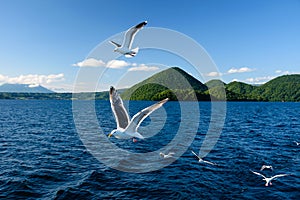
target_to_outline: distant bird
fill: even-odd
[[[300,143],[295,141],[294,142],[297,146],[300,145]]]
[[[261,169],[259,170],[262,171],[265,169],[269,169],[273,171],[273,167],[270,165],[262,165]]]
[[[138,31],[142,29],[147,23],[147,21],[144,21],[133,27],[132,27],[126,31],[123,41],[122,45],[119,44],[113,41],[111,41],[109,42],[117,47],[113,50],[116,52],[118,52],[124,55],[126,56],[124,57],[133,57],[137,54],[139,49],[138,47],[133,49],[131,49],[134,38]]]
[[[253,171],[253,173],[262,177],[264,178],[262,180],[266,181],[266,182],[265,186],[272,185],[272,181],[271,183],[272,180],[280,177],[289,176],[289,174],[280,174],[273,176],[269,178],[268,178],[261,174],[257,172],[251,170],[252,173]]]
[[[160,152],[160,156],[165,159],[168,158],[172,158],[175,153],[174,152],[170,152],[167,154],[163,154],[165,153]]]
[[[215,165],[217,164],[212,162],[206,161],[204,160],[193,151],[191,152],[198,158],[199,162],[208,163],[206,164]]]
[[[109,137],[113,136],[117,138],[118,139],[128,139],[133,138],[133,142],[135,138],[144,139],[144,138],[137,130],[144,119],[151,114],[151,113],[159,108],[168,101],[168,98],[165,99],[142,110],[133,116],[134,117],[130,120],[129,116],[125,108],[124,107],[123,102],[121,98],[113,86],[110,89],[110,99],[111,107],[115,117],[117,125],[117,129],[113,130],[108,136]]]

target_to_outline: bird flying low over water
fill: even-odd
[[[273,167],[270,165],[262,165],[261,169],[259,170],[262,171],[265,169],[269,169],[273,171]]]
[[[294,141],[294,142],[298,147],[300,144],[300,142]]]
[[[166,154],[162,152],[160,152],[160,155],[161,157],[166,159],[167,158],[172,158],[175,153],[174,152],[170,152],[167,154]]]
[[[123,41],[122,45],[112,41],[109,42],[117,47],[113,50],[116,52],[118,52],[124,55],[126,56],[124,57],[134,57],[138,52],[139,48],[137,47],[133,49],[132,50],[132,45],[134,38],[138,31],[142,29],[147,23],[147,21],[144,21],[133,27],[132,27],[126,31]]]
[[[217,164],[212,162],[206,161],[204,160],[193,151],[191,152],[198,158],[199,162],[207,163],[208,164],[213,165],[217,165]]]
[[[133,116],[134,117],[130,120],[129,116],[123,104],[123,102],[121,98],[113,86],[110,89],[110,99],[111,107],[115,117],[117,125],[117,129],[113,130],[108,136],[109,137],[113,136],[117,138],[118,139],[129,139],[131,138],[136,139],[134,138],[144,139],[144,138],[139,132],[138,134],[138,129],[143,120],[153,112],[159,108],[168,101],[168,98],[165,99],[142,110]]]
[[[261,174],[257,172],[250,170],[251,172],[264,178],[262,179],[267,182],[266,183],[265,186],[272,185],[272,181],[271,183],[272,180],[280,177],[289,176],[289,174],[280,174],[273,176],[269,178],[268,178]]]

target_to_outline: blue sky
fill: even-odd
[[[227,83],[233,80],[237,80],[253,84],[266,82],[272,78],[285,74],[300,73],[300,55],[300,0],[269,0],[264,1],[252,0],[200,0],[180,1],[176,0],[156,1],[144,1],[132,0],[129,5],[128,1],[56,0],[0,0],[0,25],[1,29],[0,40],[0,84],[7,82],[12,83],[20,83],[39,84],[58,91],[72,91],[76,76],[82,67],[78,67],[78,63],[83,62],[94,48],[102,42],[144,20],[149,21],[145,28],[158,27],[174,30],[186,35],[194,40],[204,48],[216,64],[222,80]],[[167,54],[160,54],[146,50],[141,52],[131,60],[120,57],[116,58],[129,64],[114,70],[114,81],[119,81],[119,87],[126,87],[169,66],[179,66],[185,69],[188,64]],[[121,76],[134,66],[154,67],[153,70],[139,71],[140,75],[130,76],[130,81],[121,81]],[[99,86],[99,90],[105,89],[110,84],[116,84],[110,78],[103,86]],[[209,77],[214,78],[215,73],[211,73]]]

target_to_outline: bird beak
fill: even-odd
[[[108,136],[109,139],[113,134],[114,133],[110,133]]]

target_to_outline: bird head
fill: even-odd
[[[108,135],[108,139],[109,138],[113,135],[114,135],[114,133],[118,130],[114,130]]]

